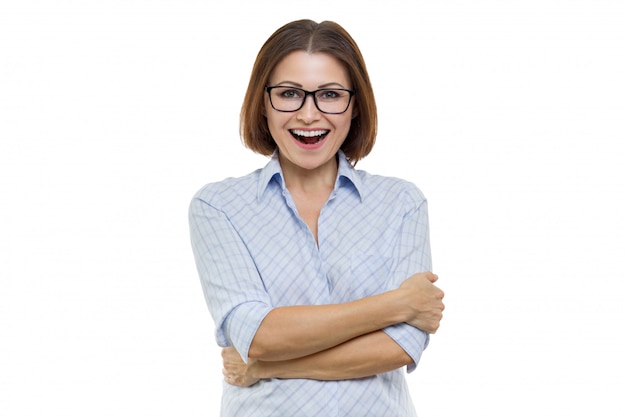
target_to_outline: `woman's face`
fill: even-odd
[[[269,94],[265,93],[265,108],[269,130],[278,147],[282,169],[298,168],[310,170],[336,169],[335,156],[348,134],[353,114],[353,99],[346,112],[339,114],[325,114],[316,107],[312,95],[308,95],[302,108],[294,112],[282,112],[275,110],[270,102]],[[330,55],[322,53],[310,54],[304,51],[297,51],[289,54],[275,67],[268,84],[270,86],[296,87],[309,91],[314,91],[322,88],[351,89],[352,85],[346,69],[339,61]],[[280,93],[284,97],[291,97],[297,90]],[[273,105],[277,104],[276,98]]]

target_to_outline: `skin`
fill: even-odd
[[[307,378],[325,380],[360,378],[390,371],[412,363],[411,357],[380,329],[404,322],[430,333],[437,332],[444,308],[442,291],[434,285],[438,276],[428,272],[411,275],[398,289],[347,303],[330,305],[278,307],[272,310],[261,323],[250,346],[247,365],[233,348],[225,348],[222,352],[225,381],[231,384],[244,387],[249,386],[264,378]],[[324,114],[317,109],[311,96],[299,111],[288,113],[273,110],[266,93],[265,111],[269,128],[279,150],[279,157],[286,185],[293,198],[300,215],[309,227],[317,242],[317,224],[320,212],[333,189],[338,169],[336,155],[349,131],[354,110],[353,102],[345,113],[337,115]],[[310,91],[325,87],[352,88],[351,81],[343,65],[331,55],[298,51],[290,54],[277,65],[270,78],[270,85],[283,85],[303,88]],[[323,141],[315,146],[304,146],[292,136],[293,129],[329,131]]]

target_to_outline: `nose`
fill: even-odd
[[[305,97],[305,101],[303,106],[298,112],[297,119],[307,124],[310,124],[315,121],[319,119],[321,113],[317,107],[315,103],[313,95],[308,95],[310,96]]]

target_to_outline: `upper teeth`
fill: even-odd
[[[292,133],[299,136],[308,137],[314,137],[323,135],[327,133],[329,131],[325,130],[306,131],[302,130],[292,130]]]

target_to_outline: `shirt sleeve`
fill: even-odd
[[[432,270],[427,206],[427,202],[421,193],[415,186],[411,185],[408,193],[403,196],[408,208],[401,225],[393,252],[393,265],[391,275],[388,281],[386,291],[398,288],[403,281],[413,274]],[[406,323],[402,323],[383,329],[385,333],[389,336],[410,355],[414,362],[406,368],[408,373],[414,371],[429,341],[429,334]]]
[[[189,219],[191,243],[202,287],[207,305],[216,326],[215,333],[217,344],[222,347],[233,346],[247,362],[250,344],[260,324],[271,309],[271,303],[255,265],[244,243],[225,213],[197,196],[192,201],[189,208]]]

